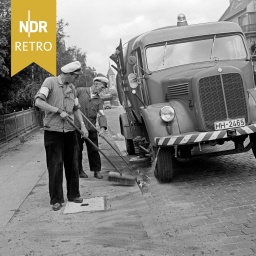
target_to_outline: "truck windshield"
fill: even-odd
[[[200,40],[195,40],[187,42],[184,41],[172,43],[170,42],[164,42],[160,44],[149,46],[146,50],[146,55],[148,68],[151,72],[168,68],[187,64],[204,62],[207,61],[230,60],[241,59],[246,59],[246,50],[242,39],[240,35],[225,36],[219,37],[215,35],[214,37],[204,39],[200,38]]]

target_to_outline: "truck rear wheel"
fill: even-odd
[[[132,139],[125,139],[126,147],[126,148],[128,155],[135,155],[135,150],[134,146],[133,141]]]
[[[156,166],[154,174],[157,179],[163,182],[169,182],[172,180],[174,173],[174,169],[175,161],[172,148],[168,148],[161,148],[159,152]]]

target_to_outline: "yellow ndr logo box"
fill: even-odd
[[[27,66],[34,62],[52,74],[56,76],[56,0],[46,0],[42,1],[28,0],[12,0],[11,3],[12,12],[11,23],[11,51],[11,77]]]

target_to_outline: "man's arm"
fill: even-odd
[[[100,128],[101,133],[102,132],[106,132],[104,131],[107,130],[107,120],[105,115],[103,111],[99,111],[99,115],[98,120]]]
[[[57,107],[50,105],[47,101],[48,96],[51,94],[53,86],[54,86],[53,82],[52,77],[49,77],[45,79],[41,87],[35,96],[35,106],[45,111],[48,111],[54,113],[58,113],[62,119],[66,120],[66,119],[68,116],[68,114]]]
[[[53,112],[54,113],[58,113],[62,119],[66,120],[68,116],[68,114],[64,111],[63,111],[60,109],[47,103],[47,102],[42,99],[38,97],[39,98],[36,98],[35,102],[35,106],[45,111]]]
[[[100,131],[99,135],[101,135],[105,133],[105,130],[107,130],[107,121],[103,108],[103,101],[101,100],[99,105],[98,116],[98,122],[100,127]]]
[[[35,106],[45,111],[54,112],[52,113],[57,113],[59,109],[58,108],[53,106],[49,104],[45,101],[40,98],[36,98],[35,102]]]

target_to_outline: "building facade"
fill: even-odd
[[[256,39],[256,0],[230,0],[230,5],[223,15],[221,17],[218,21],[230,21],[239,24],[243,31],[246,37],[247,43],[249,48],[251,48],[254,43],[255,45]]]

